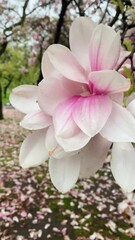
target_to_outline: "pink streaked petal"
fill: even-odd
[[[90,140],[90,142],[80,151],[79,155],[81,160],[80,177],[81,178],[87,178],[94,175],[96,171],[100,169],[102,166],[107,156],[108,151],[111,145],[111,142],[108,141],[102,137],[101,137],[100,133]]]
[[[81,130],[86,134],[91,137],[95,136],[104,126],[111,112],[112,107],[112,103],[110,99],[107,95],[92,95],[94,96],[84,97],[80,97],[76,103],[74,107],[73,116],[73,118],[76,123]]]
[[[44,161],[48,159],[48,153],[45,147],[45,143],[44,142],[45,140],[46,130],[39,130],[31,134],[26,138],[22,144],[20,151],[20,155],[19,157],[20,161],[20,165],[24,168],[34,167],[39,165],[43,163]]]
[[[63,138],[60,136],[56,136],[56,139],[59,144],[66,152],[75,151],[76,151],[82,148],[90,141],[91,137],[90,137],[83,132],[78,128],[73,136],[67,138]]]
[[[111,169],[114,177],[116,181],[125,192],[132,192],[135,188],[135,150],[131,143],[114,143],[112,150]]]
[[[130,112],[135,118],[135,99],[131,101],[127,106],[127,110],[130,111]]]
[[[45,128],[52,124],[52,118],[48,115],[43,112],[44,111],[39,110],[34,112],[33,112],[26,115],[20,123],[21,126],[27,129],[32,130],[36,130]]]
[[[70,46],[71,50],[75,55],[79,62],[84,68],[85,69],[90,71],[89,62],[89,57],[88,53],[90,45],[90,41],[92,34],[93,31],[96,25],[96,24],[87,17],[80,17],[75,19],[70,28],[70,38],[69,36],[70,42]]]
[[[75,57],[68,48],[63,46],[59,44],[54,44],[50,46],[47,51],[49,58],[50,61],[58,71],[59,72],[65,77],[71,80],[78,82],[87,83],[87,79],[85,74],[85,70],[83,68],[79,63]]]
[[[44,80],[40,82],[38,92],[38,102],[40,107],[44,112],[50,114],[48,115],[53,115],[54,111],[59,103],[72,96],[80,94],[82,91],[86,91],[87,85],[85,84],[75,82],[71,81],[68,80],[63,77],[58,78],[46,78],[46,81],[44,81]]]
[[[65,193],[69,191],[75,184],[78,178],[80,169],[80,162],[78,158],[74,159],[74,155],[73,157],[64,157],[64,159],[60,159],[50,158],[49,163],[49,169],[50,175],[52,182],[54,185],[60,192]]]
[[[45,80],[48,78],[55,78],[53,77],[57,78],[61,77],[61,74],[57,71],[50,61],[48,55],[47,50],[46,50],[43,55],[41,67],[42,69],[42,73]]]
[[[13,89],[10,95],[10,101],[13,106],[18,110],[24,113],[28,113],[34,111],[39,110],[39,106],[37,100],[38,90],[38,86],[30,85],[22,85]]]
[[[49,157],[56,158],[64,158],[66,156],[71,156],[75,154],[74,152],[70,152],[68,153],[64,151],[64,149],[60,146],[56,140],[55,136],[54,127],[52,126],[50,126],[47,131],[46,137],[45,140],[45,145],[49,155]]]
[[[101,131],[100,133],[102,136],[110,141],[115,142],[135,142],[135,120],[131,113],[126,109],[118,104],[114,102],[113,101],[112,107],[112,111],[104,127]]]
[[[91,70],[94,71],[102,70],[107,69],[114,69],[118,60],[120,53],[120,45],[121,47],[120,37],[119,33],[116,33],[111,27],[100,24],[94,30],[91,38],[90,47],[90,62]]]
[[[90,83],[94,84],[93,85],[93,91],[96,93],[117,93],[127,91],[130,87],[130,80],[125,78],[125,77],[120,74],[114,70],[101,70],[103,71],[91,72],[89,75]]]
[[[58,107],[57,107],[53,117],[53,121],[56,134],[56,136],[59,136],[63,138],[68,138],[73,136],[78,132],[78,128],[72,117],[72,113],[76,100],[77,102],[78,97],[73,97],[67,100],[66,100],[60,104],[59,103]]]

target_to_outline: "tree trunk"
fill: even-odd
[[[2,97],[2,88],[0,83],[0,120],[4,119],[3,118],[3,110]]]

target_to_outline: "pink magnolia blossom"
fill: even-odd
[[[57,189],[63,193],[69,191],[77,181],[78,177],[88,177],[94,174],[102,165],[106,157],[108,150],[110,146],[110,142],[104,139],[99,135],[93,138],[82,150],[71,152],[65,152],[56,141],[53,124],[51,116],[45,113],[39,108],[38,101],[38,86],[28,85],[23,85],[14,89],[10,95],[10,101],[15,108],[22,112],[26,114],[20,124],[23,127],[30,130],[34,130],[24,141],[21,146],[19,160],[20,158],[20,164],[23,168],[34,167],[43,163],[49,158],[49,170],[52,182]],[[87,142],[87,143],[89,139],[86,135]],[[98,152],[96,149],[98,143]],[[89,161],[90,155],[91,157],[91,161]]]
[[[67,48],[58,44],[51,45],[44,54],[42,64],[42,68],[44,79],[39,85],[39,98],[38,96],[39,105],[43,111],[49,114],[53,117],[53,121],[57,142],[63,147],[65,151],[78,150],[86,145],[86,135],[90,139],[100,133],[101,136],[112,142],[128,142],[135,141],[135,121],[131,113],[121,106],[123,96],[123,92],[128,90],[130,86],[130,81],[114,70],[115,67],[119,58],[120,50],[120,36],[111,28],[102,24],[98,25],[90,21],[90,19],[86,17],[82,17],[75,20],[72,25],[70,31],[70,45],[71,51]],[[85,135],[81,136],[83,132]]]
[[[94,174],[102,165],[108,152],[111,142],[135,142],[135,120],[131,113],[122,106],[123,96],[123,92],[129,89],[130,83],[128,80],[114,70],[118,60],[120,51],[120,37],[112,28],[102,25],[97,25],[91,21],[86,17],[82,17],[75,20],[72,25],[70,31],[70,45],[71,51],[67,48],[58,44],[50,46],[44,54],[42,64],[42,70],[44,78],[38,87],[34,86],[21,86],[13,90],[10,97],[11,103],[19,110],[27,114],[21,122],[21,125],[26,128],[35,131],[24,140],[20,152],[20,162],[23,167],[35,166],[40,164],[50,157],[49,162],[49,170],[52,182],[56,188],[62,192],[68,191],[76,182],[79,177],[88,177]]]

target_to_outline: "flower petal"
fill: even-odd
[[[104,127],[101,131],[100,134],[105,138],[110,141],[115,142],[135,142],[135,120],[131,113],[123,107],[118,104],[114,102],[113,101],[112,110],[112,111]]]
[[[45,128],[52,124],[52,118],[48,115],[43,112],[44,111],[39,110],[34,112],[33,112],[26,115],[20,123],[21,126],[27,129],[32,130],[36,130]]]
[[[91,137],[92,137],[98,133],[104,126],[111,112],[112,107],[112,103],[109,97],[105,95],[104,96],[100,95],[93,95],[95,96],[84,97],[80,97],[76,103],[74,107],[73,116],[73,118],[76,123],[81,130],[86,134]]]
[[[90,40],[92,35],[92,31],[93,31],[96,25],[96,24],[87,17],[80,17],[75,19],[70,28],[70,38],[69,36],[70,42],[70,46],[71,50],[75,55],[77,58],[79,62],[86,70],[90,70],[89,62],[89,58],[88,53],[90,45]]]
[[[61,75],[53,65],[50,61],[47,50],[46,50],[43,55],[41,66],[42,70],[42,73],[45,80],[47,79],[45,78],[51,78],[56,77],[54,78],[58,77],[57,78],[61,77]]]
[[[102,137],[101,137],[100,133],[90,140],[90,142],[80,151],[79,156],[81,160],[80,177],[81,178],[87,178],[94,175],[96,171],[100,169],[102,166],[107,156],[108,151],[111,145],[111,142],[108,141]]]
[[[93,91],[96,93],[117,93],[121,92],[126,91],[130,88],[130,81],[131,80],[127,79],[120,74],[114,70],[101,70],[103,71],[99,71],[90,73],[89,77],[90,81],[93,85]]]
[[[30,113],[28,112],[39,110],[39,106],[37,100],[37,95],[38,87],[33,85],[22,85],[13,89],[10,95],[10,101],[13,106],[18,110],[24,113]]]
[[[77,180],[79,175],[80,167],[80,163],[79,159],[74,159],[74,155],[73,157],[64,157],[64,159],[57,159],[51,158],[49,161],[49,170],[52,182],[54,185],[60,192],[65,193],[67,192],[73,187]]]
[[[86,83],[87,81],[87,79],[85,75],[85,71],[79,63],[75,57],[68,48],[65,47],[59,44],[54,44],[50,46],[47,51],[49,58],[50,61],[54,66],[62,75],[71,80],[79,82]]]
[[[22,144],[20,151],[20,155],[19,157],[20,161],[20,165],[24,168],[34,167],[39,165],[43,163],[44,161],[48,159],[48,153],[45,147],[45,142],[44,144],[46,132],[45,130],[39,130],[31,134],[26,138]]]
[[[63,77],[58,78],[60,79],[54,78],[47,78],[46,81],[44,80],[41,81],[39,85],[38,98],[38,102],[41,109],[46,113],[50,115],[53,115],[55,109],[59,103],[68,98],[74,95],[78,94],[82,92],[82,88],[86,88],[85,84],[83,85],[80,83],[78,83],[71,81],[68,80]]]
[[[58,106],[54,114],[53,121],[56,134],[56,136],[60,136],[64,138],[72,137],[77,131],[78,133],[78,128],[72,117],[72,111],[75,103],[78,98],[79,97],[73,97],[69,99],[64,101],[60,104]]]
[[[130,112],[135,118],[135,99],[131,101],[127,106],[128,111],[130,111]]]
[[[113,175],[116,181],[125,192],[130,192],[134,190],[135,188],[135,150],[131,143],[114,143],[112,150],[111,168],[112,170]]]
[[[118,60],[120,53],[120,47],[121,43],[120,41],[120,37],[119,33],[116,33],[111,27],[100,24],[94,30],[91,38],[90,49],[90,60],[91,70],[94,71],[102,70],[107,69],[114,69]]]
[[[90,137],[83,132],[78,128],[78,132],[77,130],[76,133],[70,137],[66,138],[64,138],[60,136],[56,136],[56,139],[60,146],[67,152],[72,151],[76,151],[82,148],[90,141],[91,137]]]
[[[55,158],[64,158],[66,156],[71,156],[75,154],[74,152],[68,152],[70,153],[65,152],[63,148],[60,146],[56,140],[55,136],[54,127],[52,126],[50,126],[47,131],[46,137],[45,140],[45,145],[47,150],[50,157]]]

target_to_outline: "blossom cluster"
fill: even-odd
[[[87,17],[80,17],[75,19],[70,28],[69,39],[70,49],[60,44],[54,44],[48,47],[43,56],[42,63],[42,69],[43,79],[38,86],[28,85],[23,85],[18,87],[13,90],[10,96],[10,102],[15,108],[26,114],[21,122],[21,126],[33,132],[23,141],[20,151],[20,163],[23,168],[32,167],[42,164],[45,160],[49,159],[49,171],[52,182],[57,189],[64,193],[70,190],[74,185],[78,178],[84,178],[92,176],[102,166],[111,147],[112,147],[111,165],[112,172],[117,182],[125,191],[129,192],[135,189],[135,152],[132,143],[135,142],[135,100],[133,99],[129,102],[127,106],[123,106],[124,92],[130,89],[130,81],[120,74],[115,69],[119,60],[121,50],[120,35],[114,31],[111,27],[94,23]]]

